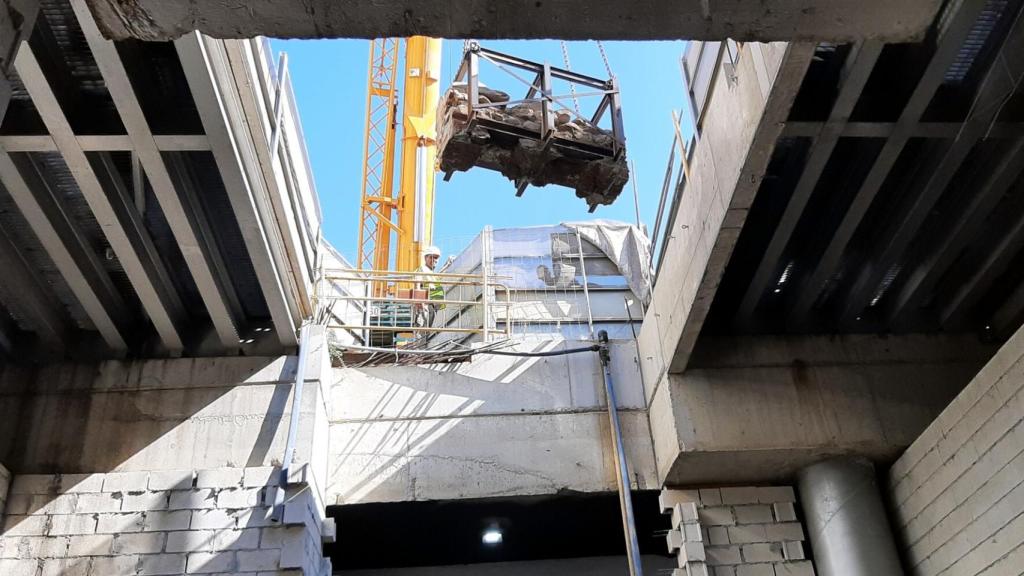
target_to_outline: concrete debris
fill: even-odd
[[[565,111],[554,110],[554,138],[567,145],[546,146],[540,139],[542,114],[540,101],[505,106],[476,109],[477,122],[471,128],[468,122],[468,96],[465,84],[456,84],[445,93],[438,111],[438,154],[440,170],[444,172],[465,171],[476,166],[498,171],[514,182],[522,178],[535,187],[556,184],[575,189],[576,196],[585,199],[589,206],[610,205],[618,196],[630,177],[624,153],[613,159],[614,138],[611,133]],[[509,95],[503,92],[482,87],[479,91],[479,104],[487,104],[511,101]],[[582,148],[605,150],[610,157],[601,157],[571,147],[577,144]],[[538,139],[515,135],[515,131],[535,133]]]

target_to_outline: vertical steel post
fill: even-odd
[[[277,77],[273,109],[274,117],[273,131],[271,136],[270,151],[271,158],[276,157],[280,135],[284,109],[283,102],[285,94],[284,90],[288,68],[287,53],[281,51],[277,72]]]
[[[479,101],[479,81],[478,46],[473,45],[467,55],[468,60],[467,97],[467,121],[473,122],[475,108]]]
[[[481,239],[482,243],[482,291],[481,300],[483,304],[482,311],[482,338],[484,343],[488,342],[490,334],[490,324],[491,320],[490,307],[490,303],[492,299],[489,293],[489,284],[492,267],[492,256],[491,252],[492,244],[492,227],[488,225],[484,227]]]
[[[541,128],[541,138],[546,141],[553,133],[555,128],[551,107],[553,90],[552,85],[551,72],[551,68],[549,64],[545,62],[542,69],[541,78],[542,99],[541,100],[542,119]]]
[[[629,470],[624,449],[624,444],[617,410],[616,399],[610,366],[610,352],[607,332],[603,329],[597,333],[600,348],[598,352],[603,369],[607,404],[617,481],[619,498],[627,549],[627,559],[631,576],[643,576],[643,572],[631,496],[631,488]]]
[[[578,227],[575,230],[578,248],[578,258],[583,278],[583,285],[585,298],[587,309],[588,327],[591,338],[594,338],[594,329],[591,302],[589,291],[585,262],[583,255],[583,248],[581,236]]]

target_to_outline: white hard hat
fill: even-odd
[[[423,254],[425,256],[431,255],[439,257],[441,256],[441,252],[439,248],[435,246],[431,245],[424,249]]]

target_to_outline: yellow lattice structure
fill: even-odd
[[[398,226],[392,222],[392,212],[396,207],[394,188],[397,80],[396,75],[400,40],[393,37],[371,40],[369,63],[366,115],[366,127],[364,135],[364,154],[358,249],[358,267],[362,269],[388,269],[390,264],[390,243],[392,230],[398,232]]]

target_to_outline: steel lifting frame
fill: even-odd
[[[476,126],[542,142],[546,150],[553,146],[576,151],[598,158],[619,158],[625,152],[625,143],[619,87],[615,76],[605,80],[498,52],[482,47],[476,42],[470,42],[455,77],[454,82],[465,81],[467,86],[467,123],[469,132]],[[595,91],[574,95],[578,97],[603,96],[592,116],[584,119],[596,126],[610,109],[613,140],[613,148],[609,150],[554,136],[556,128],[552,105],[574,96],[552,94],[552,82],[555,78],[595,89]],[[481,58],[492,63],[528,87],[526,95],[523,99],[485,104],[479,103],[479,63]],[[541,103],[542,116],[540,133],[512,125],[478,117],[475,111],[485,108],[502,108],[512,105],[538,101]],[[521,196],[528,184],[528,177],[517,180],[517,196]],[[536,74],[532,82],[516,74],[512,69],[522,70]],[[452,173],[448,172],[444,175],[445,182],[451,178]],[[569,106],[565,106],[567,111],[578,116]]]

